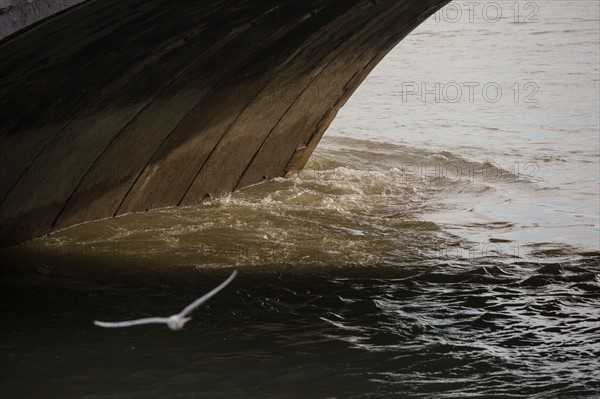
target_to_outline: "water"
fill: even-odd
[[[504,16],[495,22],[494,6],[475,8],[471,23],[466,4],[457,2],[419,28],[385,59],[342,110],[304,171],[193,208],[167,209],[82,225],[1,253],[4,266],[1,308],[3,316],[0,395],[8,397],[160,398],[177,397],[319,398],[458,397],[596,397],[600,395],[600,352],[599,123],[600,104],[599,5],[596,1],[519,3],[497,2]],[[224,279],[235,267],[240,273],[231,286],[193,314],[194,319],[175,334],[162,325],[107,331],[91,325],[92,319],[124,319],[173,314]]]
[[[432,397],[498,396],[503,397],[591,397],[598,392],[598,361],[600,340],[597,263],[565,264],[464,267],[441,266],[374,271],[360,269],[311,273],[290,266],[269,272],[244,270],[227,290],[197,312],[183,330],[174,334],[163,325],[107,331],[91,326],[91,317],[124,319],[174,313],[227,276],[225,271],[180,272],[158,277],[117,275],[88,278],[18,271],[4,276],[2,309],[6,322],[3,329],[2,388],[7,397],[158,398],[170,397],[253,398],[291,398]]]
[[[12,34],[49,16],[81,3],[83,0],[3,0],[0,4],[0,40]]]

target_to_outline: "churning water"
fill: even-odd
[[[599,40],[600,3],[596,1],[501,2],[486,3],[454,2],[406,38],[369,77],[338,116],[304,171],[249,188],[199,207],[168,209],[82,225],[4,252],[4,260],[17,259],[28,267],[6,267],[2,280],[2,337],[0,394],[4,397],[167,398],[223,397],[278,398],[507,397],[594,397],[600,395],[599,134],[600,115]],[[124,319],[173,314],[227,276],[234,267],[240,271],[236,281],[196,313],[183,331],[174,334],[162,325],[105,331],[92,325],[92,319]]]

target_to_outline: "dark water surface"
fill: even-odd
[[[261,272],[243,271],[226,290],[193,314],[193,318],[182,331],[172,332],[162,325],[106,330],[92,326],[92,318],[121,320],[174,313],[227,276],[229,270],[181,270],[167,275],[94,274],[75,276],[46,269],[5,271],[1,289],[2,335],[2,397],[161,398],[262,398],[455,397],[594,397],[600,390],[600,283],[598,259],[571,263],[488,265],[475,268],[440,265],[436,267],[368,270],[360,266],[343,271],[298,269],[287,265]]]

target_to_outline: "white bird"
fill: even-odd
[[[189,314],[196,308],[208,300],[224,288],[234,279],[238,271],[234,271],[225,281],[218,286],[183,309],[180,313],[167,317],[154,317],[128,321],[112,322],[94,321],[94,324],[99,327],[112,328],[128,327],[138,325],[158,323],[166,324],[171,330],[176,331],[182,329],[187,322],[192,319],[189,317],[185,317]]]

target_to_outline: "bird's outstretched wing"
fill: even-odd
[[[153,317],[151,318],[147,318],[135,320],[127,321],[116,322],[112,322],[94,321],[94,325],[107,328],[114,328],[129,327],[139,325],[159,323],[165,324],[168,322],[168,318],[160,317]]]
[[[190,313],[196,308],[208,300],[224,288],[234,279],[237,274],[237,271],[234,271],[225,281],[215,288],[203,296],[193,302],[182,310],[177,316],[184,317]]]

